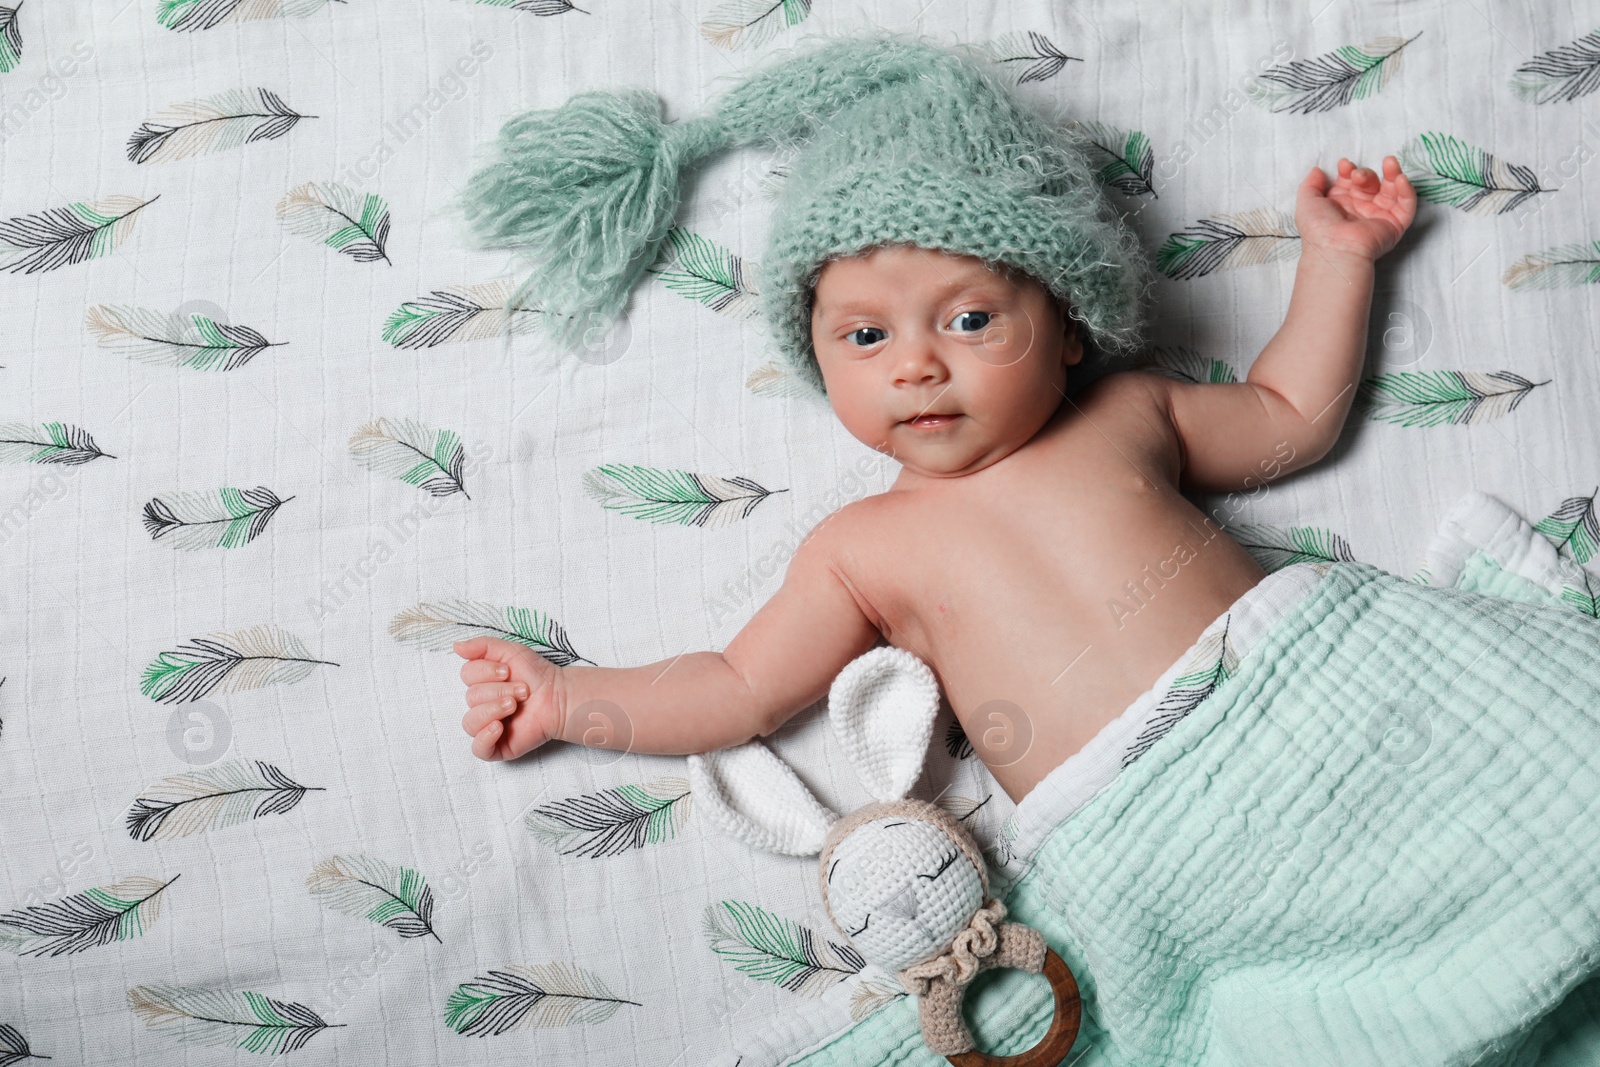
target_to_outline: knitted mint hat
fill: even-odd
[[[1140,305],[1150,274],[1137,238],[1112,211],[1078,140],[1015,97],[992,62],[969,47],[949,48],[890,33],[842,38],[815,37],[726,90],[711,115],[663,124],[660,98],[646,89],[578,92],[556,110],[525,113],[505,123],[485,165],[473,175],[460,204],[475,238],[484,246],[522,249],[538,264],[512,302],[530,297],[543,309],[550,337],[571,349],[587,329],[610,323],[621,311],[635,282],[655,261],[674,219],[683,171],[726,146],[761,145],[800,148],[776,209],[757,277],[762,308],[781,353],[803,379],[827,395],[810,338],[811,297],[817,274],[828,259],[899,243],[971,256],[1024,271],[1070,305],[1088,344],[1110,355],[1127,355],[1140,347]]]

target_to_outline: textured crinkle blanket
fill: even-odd
[[[1085,1008],[1073,1064],[1331,1064],[1571,1064],[1600,1062],[1600,674],[1600,622],[1576,608],[1565,580],[1579,577],[1523,519],[1489,496],[1473,492],[1456,507],[1412,581],[1360,562],[1339,562],[1245,651],[1207,698],[1042,841],[1004,897],[1012,918],[1037,927],[1077,974]],[[1008,1055],[1032,1046],[1047,1026],[1052,1004],[1042,979],[1010,971],[985,973],[968,995],[967,1013],[980,1049]],[[907,997],[790,1063],[943,1063],[922,1046]]]

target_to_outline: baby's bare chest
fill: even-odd
[[[1008,792],[1019,796],[1143,693],[1213,618],[1265,575],[1252,559],[1176,489],[1159,450],[1140,455],[1134,441],[1106,441],[1104,452],[1080,440],[1080,450],[1042,448],[933,490],[888,493],[853,532],[843,571],[873,610],[888,640],[929,662],[954,710],[975,741],[1000,714],[1022,718],[1032,735],[1029,757],[999,767],[986,758]]]

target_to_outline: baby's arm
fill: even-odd
[[[1152,374],[1139,376],[1158,393],[1176,430],[1183,459],[1182,488],[1204,491],[1237,491],[1318,461],[1336,442],[1351,407],[1364,361],[1375,260],[1391,249],[1415,217],[1416,194],[1391,155],[1383,160],[1384,177],[1340,159],[1339,176],[1330,190],[1321,167],[1314,167],[1297,190],[1296,220],[1303,242],[1286,320],[1255,361],[1244,384],[1201,384],[1182,382]]]
[[[824,696],[842,668],[875,645],[879,635],[832,564],[830,520],[826,520],[799,545],[787,568],[782,586],[721,652],[699,651],[632,668],[557,667],[527,647],[486,637],[458,643],[455,650],[468,661],[461,670],[469,706],[462,727],[473,736],[473,753],[484,759],[513,759],[553,738],[603,748],[658,754],[693,754],[732,746],[771,733],[796,713]]]

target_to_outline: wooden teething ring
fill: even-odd
[[[1036,1045],[1026,1051],[1008,1056],[996,1056],[975,1050],[945,1057],[957,1067],[1056,1067],[1068,1054],[1078,1034],[1080,1026],[1081,1004],[1078,987],[1070,968],[1056,952],[1047,946],[1043,974],[1049,982],[1054,998],[1054,1015],[1048,1031]]]

